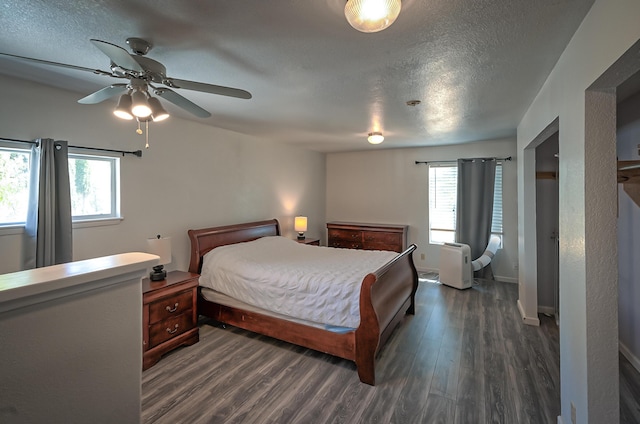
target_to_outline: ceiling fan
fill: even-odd
[[[77,101],[82,104],[95,104],[121,94],[120,102],[115,112],[119,117],[118,110],[121,106],[130,109],[132,105],[134,113],[129,115],[126,119],[152,120],[159,120],[154,117],[154,110],[164,112],[164,117],[168,116],[157,99],[151,96],[152,93],[201,118],[207,118],[212,115],[207,111],[171,89],[183,89],[233,97],[243,99],[249,99],[253,96],[247,91],[234,88],[174,78],[166,76],[166,67],[159,62],[145,56],[150,51],[152,44],[142,38],[127,38],[126,42],[133,53],[128,53],[124,48],[108,42],[91,38],[90,42],[106,55],[111,61],[109,71],[100,70],[4,53],[0,53],[2,55],[43,64],[85,71],[120,79],[128,79],[127,83],[111,84]],[[145,116],[139,116],[135,111],[136,103],[146,103],[147,108],[150,112]]]

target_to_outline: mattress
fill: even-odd
[[[247,304],[288,317],[299,319],[326,326],[357,328],[360,320],[359,301],[361,282],[367,274],[373,272],[397,256],[397,252],[353,250],[305,245],[284,237],[272,236],[252,241],[217,247],[203,256],[203,263],[199,284]]]

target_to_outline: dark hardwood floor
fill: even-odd
[[[146,423],[334,423],[556,423],[559,412],[559,361],[558,330],[552,318],[541,316],[541,327],[523,325],[516,307],[517,285],[483,280],[471,289],[463,291],[433,283],[422,277],[417,296],[416,315],[407,317],[380,354],[377,364],[377,386],[373,387],[360,383],[354,366],[351,362],[234,328],[219,328],[209,321],[200,323],[200,343],[171,352],[156,365],[143,373],[142,400],[142,420]],[[621,384],[621,394],[626,390],[632,397],[630,403],[621,402],[621,415],[639,423],[637,373]]]

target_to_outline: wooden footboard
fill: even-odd
[[[391,261],[364,278],[361,288],[360,299],[360,309],[361,317],[359,326],[356,330],[342,334],[285,320],[268,315],[213,303],[207,300],[199,293],[198,313],[224,323],[309,348],[354,361],[361,381],[371,385],[375,385],[375,360],[376,356],[394,329],[407,313],[411,314],[415,312],[415,293],[417,289],[417,275],[412,255],[417,246],[412,245]],[[246,241],[269,235],[279,235],[279,225],[277,220],[272,220],[228,226],[188,231],[191,242],[191,258],[189,271],[199,273],[202,265],[202,257],[209,251],[218,246]]]
[[[365,278],[361,287],[360,302],[361,321],[356,333],[356,345],[355,360],[360,380],[368,384],[375,385],[375,357],[406,313],[415,314],[415,295],[418,284],[418,278],[412,256],[417,245],[413,244],[395,259],[373,273],[368,274]]]

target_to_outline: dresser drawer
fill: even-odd
[[[328,235],[329,239],[336,241],[349,242],[356,242],[360,243],[362,240],[362,232],[358,230],[334,229],[328,229]]]
[[[404,225],[343,222],[336,222],[327,223],[327,231],[328,237],[327,246],[332,247],[371,250],[383,250],[401,252],[406,248],[406,239],[408,226]]]
[[[402,250],[403,239],[402,234],[394,233],[370,232],[364,232],[364,239],[363,248],[369,250],[387,250],[401,252]]]
[[[149,304],[149,324],[157,323],[171,317],[179,315],[187,310],[192,308],[193,304],[193,290],[190,289],[171,296],[160,299]]]
[[[194,328],[194,324],[192,320],[192,310],[190,309],[182,314],[151,325],[149,329],[149,348],[153,348],[154,346],[158,345],[191,329]]]
[[[340,248],[359,249],[363,249],[363,247],[362,243],[358,240],[354,240],[352,241],[348,240],[334,239],[330,239],[328,243],[328,247]]]

